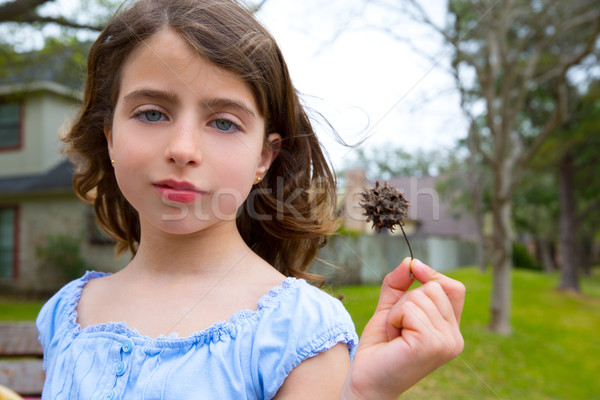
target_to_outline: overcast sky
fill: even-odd
[[[458,105],[458,99],[449,76],[443,71],[450,61],[449,54],[442,49],[432,34],[425,35],[415,27],[407,24],[395,28],[418,42],[418,46],[431,54],[438,64],[433,64],[413,51],[409,47],[386,34],[379,28],[397,23],[398,18],[372,6],[364,9],[362,0],[333,0],[326,2],[319,0],[268,0],[257,16],[266,25],[278,42],[288,63],[294,83],[303,94],[305,102],[325,115],[343,139],[352,144],[369,135],[363,146],[389,143],[409,151],[453,146],[457,139],[465,135],[465,128]],[[320,128],[319,134],[335,165],[340,168],[344,159],[352,155],[354,151],[337,144],[329,131]],[[430,0],[426,3],[433,18],[441,24],[445,17],[445,2],[441,0]]]

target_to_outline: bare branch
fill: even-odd
[[[0,22],[11,21],[16,21],[17,18],[24,14],[34,11],[36,7],[51,0],[15,0],[10,2],[0,5]]]
[[[562,123],[563,117],[567,107],[567,100],[566,75],[569,69],[578,63],[594,51],[597,39],[600,35],[600,23],[598,23],[593,34],[589,38],[585,48],[576,54],[563,64],[560,72],[561,82],[559,85],[558,90],[555,109],[550,120],[546,123],[541,132],[520,159],[518,164],[526,165],[549,135]]]
[[[596,41],[600,33],[600,9],[593,12],[584,10],[583,15],[573,18],[574,21],[569,20],[565,21],[561,27],[557,29],[555,34],[545,40],[543,46],[546,47],[561,35],[564,35],[567,30],[576,29],[589,24],[594,23],[596,28],[591,35],[584,49],[580,52],[575,54],[560,65],[547,71],[531,80],[537,84],[562,76],[563,73],[571,67],[579,63],[585,57],[593,52],[595,47]]]
[[[40,16],[34,13],[29,13],[21,16],[17,19],[13,20],[13,22],[26,23],[53,23],[61,26],[78,29],[87,29],[95,31],[100,31],[104,28],[102,26],[83,24],[76,22],[68,20],[63,17],[46,17]]]
[[[268,0],[261,0],[260,2],[256,4],[249,7],[249,10],[254,14],[258,12],[264,6],[267,1]]]
[[[7,22],[26,23],[30,24],[39,23],[43,24],[52,23],[62,26],[78,29],[87,29],[97,31],[101,31],[104,27],[94,25],[84,24],[69,20],[63,17],[47,17],[39,15],[35,9],[39,6],[52,0],[16,0],[11,2],[0,5],[0,22]]]
[[[477,153],[482,155],[485,162],[492,166],[496,165],[495,161],[489,153],[482,148],[481,143],[481,135],[477,128],[475,120],[471,114],[467,112],[465,112],[470,120],[470,125],[468,135],[468,139],[469,149],[471,154]]]

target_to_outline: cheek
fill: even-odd
[[[224,213],[229,215],[235,213],[244,202],[253,188],[253,181],[255,164],[245,163],[240,160],[236,161],[232,159],[219,178],[223,183],[214,194],[214,198],[218,201],[219,207]]]
[[[210,164],[214,166],[218,165],[220,168],[212,170],[214,174],[210,179],[213,183],[217,183],[213,187],[218,188],[213,194],[213,208],[217,207],[219,211],[214,214],[220,213],[230,215],[235,214],[237,210],[244,202],[254,187],[254,182],[258,160],[254,153],[245,146],[243,149],[237,148],[233,151],[214,152],[211,156],[216,158]]]
[[[140,141],[128,140],[132,137],[116,134],[113,139],[113,145],[112,158],[115,160],[114,169],[115,176],[120,190],[130,203],[137,204],[139,201],[136,196],[140,198],[143,180],[139,175],[145,172],[145,167],[155,156],[151,154],[149,146],[144,145],[144,141]]]

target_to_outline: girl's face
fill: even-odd
[[[250,89],[242,79],[233,73],[219,67],[199,55],[176,33],[170,30],[163,30],[144,42],[127,58],[122,71],[119,95],[110,129],[105,129],[110,155],[113,160],[116,178],[122,193],[139,213],[142,229],[147,223],[165,232],[177,234],[193,233],[217,224],[234,223],[236,211],[247,197],[257,178],[265,174],[277,153],[263,147],[265,140],[265,123]],[[274,132],[267,137],[267,141],[277,143],[281,137]]]

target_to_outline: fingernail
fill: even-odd
[[[425,267],[425,264],[420,261],[421,260],[415,259],[414,259],[411,265],[412,269],[413,268],[421,269]]]

